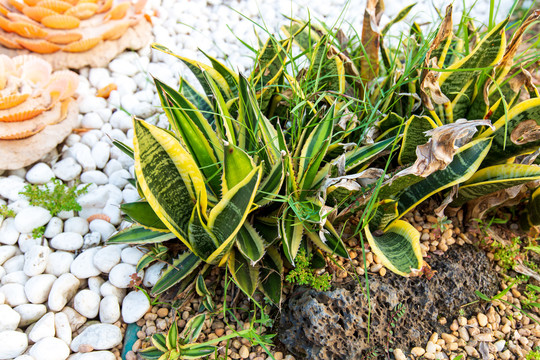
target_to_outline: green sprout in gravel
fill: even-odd
[[[24,190],[20,194],[26,196],[31,206],[39,206],[49,210],[52,216],[56,216],[59,212],[66,211],[80,211],[81,207],[77,201],[78,197],[86,193],[89,184],[79,189],[76,187],[69,187],[63,184],[61,180],[53,178],[50,183],[43,185],[26,185]]]
[[[300,249],[296,259],[296,267],[290,271],[286,278],[288,282],[300,285],[307,285],[319,291],[326,291],[330,289],[331,276],[327,273],[321,275],[317,275],[315,270],[310,267],[313,254],[306,254],[305,249]]]
[[[16,215],[14,211],[13,210],[8,208],[7,205],[1,205],[0,208],[0,217],[2,218],[13,217]]]

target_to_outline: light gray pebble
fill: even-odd
[[[92,148],[91,152],[95,162],[98,169],[103,169],[106,165],[110,155],[110,145],[105,142],[102,141],[98,141]]]
[[[16,243],[19,237],[19,233],[15,226],[15,218],[5,218],[0,227],[0,243],[8,245],[12,245]]]
[[[89,95],[87,95],[80,98],[79,103],[79,109],[80,113],[84,114],[89,113],[99,108],[104,108],[108,105],[107,104],[106,100],[102,98]]]
[[[96,292],[99,296],[101,294],[100,292],[100,288],[103,284],[105,281],[102,277],[98,276],[94,276],[89,278],[88,279],[88,288],[92,291]],[[95,254],[94,258],[96,256]]]
[[[83,249],[86,249],[94,247],[100,244],[102,239],[100,233],[98,232],[91,232],[87,234],[86,234],[83,239]]]
[[[115,128],[125,131],[131,128],[132,128],[132,120],[130,116],[125,112],[121,110],[119,110],[114,112],[111,116],[110,120],[110,124]]]
[[[121,189],[123,189],[128,183],[128,179],[132,178],[130,173],[126,170],[125,169],[121,169],[111,174],[109,178],[109,183]]]
[[[112,268],[109,274],[109,279],[110,283],[116,287],[121,288],[128,288],[133,280],[132,275],[137,273],[135,266],[128,264],[124,263],[120,263]],[[139,274],[140,277],[143,277],[143,273],[142,270]]]
[[[10,175],[9,177],[0,179],[0,196],[5,198],[11,201],[17,201],[20,197],[19,193],[24,190],[25,184],[23,178],[14,175]]]
[[[113,295],[110,295],[103,298],[100,303],[99,310],[99,318],[102,323],[108,323],[112,324],[119,320],[121,314],[119,302],[117,297]]]
[[[24,255],[16,255],[5,262],[3,265],[4,270],[9,274],[9,273],[17,271],[22,271],[24,266]]]
[[[47,311],[46,305],[40,304],[23,304],[15,307],[14,306],[14,310],[20,314],[21,318],[19,325],[20,327],[24,327],[33,323],[40,319]]]
[[[51,274],[56,276],[60,276],[65,273],[69,272],[71,264],[74,258],[74,254],[68,252],[62,251],[57,251],[50,254],[48,258],[47,266],[45,271],[47,274]]]
[[[74,251],[80,249],[83,244],[83,238],[80,233],[70,232],[66,232],[59,234],[52,238],[50,242],[51,247],[58,250]]]
[[[35,276],[29,279],[25,284],[24,288],[26,296],[30,303],[37,304],[41,304],[46,302],[48,298],[51,288],[54,282],[58,278],[54,275],[50,274],[40,274],[42,275]]]
[[[45,230],[44,235],[46,238],[50,239],[59,234],[63,232],[63,220],[58,217],[52,217],[48,224],[47,225]]]
[[[98,269],[104,273],[109,273],[112,268],[120,262],[121,258],[121,254],[122,250],[120,246],[116,245],[110,245],[104,247],[97,252],[93,260],[94,264]]]
[[[39,275],[45,271],[50,250],[48,247],[44,246],[35,245],[28,250],[24,255],[25,260],[23,270],[25,274],[29,277]]]
[[[123,169],[123,167],[121,163],[116,159],[112,159],[108,161],[104,168],[105,175],[106,174],[110,177],[113,173],[119,170]]]
[[[4,276],[3,276],[0,282],[3,285],[11,283],[25,285],[29,278],[30,277],[23,272],[25,271],[17,271],[9,273]]]
[[[71,218],[66,220],[64,226],[64,230],[67,232],[72,232],[77,233],[81,235],[86,235],[84,234],[88,233],[89,227],[87,220],[81,217],[73,217]]]
[[[5,302],[12,307],[14,307],[23,304],[27,304],[28,300],[25,294],[24,287],[22,284],[14,283],[10,283],[0,287],[0,291],[4,294],[5,298]]]
[[[82,117],[81,124],[82,127],[90,129],[99,129],[103,126],[104,122],[100,115],[95,112],[89,112]]]
[[[91,222],[89,226],[91,232],[99,232],[97,233],[101,234],[101,239],[104,241],[108,239],[116,230],[116,228],[110,223],[104,220],[98,219],[96,219]]]
[[[82,183],[94,183],[98,185],[103,185],[108,183],[109,181],[108,177],[102,172],[98,170],[92,170],[94,171],[89,171],[82,173],[80,178]]]
[[[122,262],[127,263],[125,264],[137,265],[139,261],[144,254],[145,253],[135,247],[126,247],[126,248],[122,250],[121,256]]]
[[[79,279],[86,279],[91,277],[100,275],[101,271],[94,266],[93,260],[95,255],[101,248],[91,248],[84,251],[77,256],[71,264],[70,268],[70,272],[74,275]]]
[[[85,289],[78,292],[75,296],[73,301],[73,305],[74,309],[82,315],[90,319],[94,318],[98,315],[100,303],[100,298],[99,294],[87,289]]]
[[[53,165],[53,171],[56,177],[64,181],[69,181],[73,180],[79,176],[82,171],[82,166],[78,164],[74,158],[69,157],[62,160]]]

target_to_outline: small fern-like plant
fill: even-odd
[[[300,285],[307,285],[319,291],[326,291],[330,289],[331,278],[329,274],[317,275],[314,269],[311,268],[311,260],[314,254],[307,254],[305,250],[302,247],[297,254],[296,267],[290,271],[286,278],[289,283],[294,283]]]
[[[24,191],[20,192],[21,195],[24,195],[32,206],[39,206],[47,209],[53,217],[62,211],[80,211],[81,207],[77,201],[78,197],[86,193],[89,184],[79,189],[75,187],[69,187],[63,184],[61,180],[53,178],[50,183],[41,186],[37,185],[26,185]]]

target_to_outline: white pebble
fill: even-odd
[[[109,63],[109,68],[112,72],[128,76],[134,76],[139,70],[136,65],[123,59],[115,59]]]
[[[86,290],[82,290],[75,295],[73,303],[74,309],[84,316],[91,319],[96,317],[99,311],[100,301],[100,295],[90,290],[84,289]]]
[[[100,289],[103,284],[105,281],[102,277],[98,276],[95,276],[88,278],[88,288],[92,291],[93,291],[99,295],[100,295]]]
[[[21,233],[31,233],[33,229],[40,227],[47,224],[52,217],[49,211],[41,207],[31,206],[24,209],[17,214],[15,218],[15,226],[17,230]]]
[[[2,304],[0,307],[0,332],[8,330],[15,330],[19,325],[21,317],[19,313],[14,310],[8,305]]]
[[[103,298],[104,297],[111,295],[115,296],[118,300],[120,302],[122,301],[126,294],[126,289],[124,288],[119,288],[111,284],[110,281],[106,281],[100,288],[100,292]]]
[[[99,315],[101,323],[108,323],[112,324],[119,320],[121,314],[120,311],[120,307],[119,302],[117,297],[113,295],[110,295],[103,298],[99,306]]]
[[[88,95],[82,97],[79,102],[79,112],[83,114],[89,113],[95,110],[95,109],[104,108],[108,105],[105,99],[98,97]]]
[[[133,279],[131,275],[136,274],[136,270],[135,266],[128,264],[122,263],[117,265],[112,268],[109,274],[109,280],[111,284],[119,288],[128,288]]]
[[[26,334],[21,332],[13,331],[4,331],[0,333],[0,359],[12,359],[20,355],[25,351],[28,346],[28,339]]]
[[[45,163],[36,163],[26,174],[26,179],[29,183],[34,184],[45,184],[49,182],[54,176],[53,172],[49,165]]]
[[[65,232],[58,235],[51,239],[50,244],[53,248],[60,250],[73,251],[77,250],[81,248],[83,244],[83,238],[80,234],[73,232]]]
[[[22,271],[24,266],[24,255],[18,255],[11,258],[4,263],[3,267],[7,274],[17,271]]]
[[[84,251],[76,257],[72,263],[71,262],[70,272],[78,278],[81,279],[86,279],[101,274],[100,270],[95,267],[93,261],[95,254],[101,249],[97,248],[91,248]]]
[[[25,253],[25,261],[23,269],[24,273],[28,276],[35,276],[40,274],[44,272],[46,268],[47,264],[48,257],[50,250],[48,247],[35,245],[31,249]]]
[[[110,155],[110,145],[105,142],[101,141],[98,141],[92,148],[91,153],[94,160],[98,169],[103,169],[106,165]]]
[[[136,266],[144,254],[145,253],[135,247],[126,247],[126,248],[122,250],[121,256],[122,262]]]
[[[40,274],[42,275],[35,276],[29,279],[25,284],[24,288],[26,296],[30,303],[37,304],[41,304],[46,302],[53,284],[57,277],[51,274]]]
[[[88,129],[99,129],[103,126],[104,122],[102,118],[95,112],[89,112],[83,116],[81,122],[81,126]]]
[[[2,265],[5,261],[9,259],[15,255],[17,251],[17,247],[16,246],[8,245],[2,245],[4,246],[0,246],[0,265]]]
[[[68,346],[71,342],[72,338],[72,333],[70,324],[67,315],[63,312],[59,312],[55,314],[55,327],[56,337],[64,341]]]
[[[94,183],[98,185],[103,185],[108,183],[109,181],[108,177],[103,172],[96,170],[91,170],[93,171],[88,171],[81,174],[81,178],[80,178],[82,183]]]
[[[28,337],[31,341],[36,342],[44,338],[49,337],[55,337],[54,313],[50,312],[45,314],[41,319],[37,321],[30,332],[29,331]]]
[[[8,176],[10,177],[0,179],[0,196],[5,198],[11,201],[15,201],[19,199],[20,196],[19,193],[24,190],[25,184],[22,178],[14,175]]]
[[[81,143],[77,143],[70,149],[74,154],[77,161],[82,167],[84,171],[95,170],[96,168],[96,164],[92,156],[90,148],[88,146]]]
[[[56,163],[53,167],[53,171],[56,177],[64,181],[69,181],[73,180],[79,176],[82,170],[82,166],[78,164],[74,158],[68,157]]]
[[[24,272],[25,271],[17,271],[7,274],[1,278],[1,283],[3,285],[12,283],[14,284],[18,284],[25,285],[25,284],[29,278]]]
[[[145,275],[143,281],[143,285],[147,287],[153,287],[157,282],[160,278],[165,264],[161,262],[158,262],[148,267],[145,271]]]
[[[18,306],[19,305],[28,303],[25,293],[23,285],[15,283],[11,283],[1,286],[0,290],[5,296],[6,303],[12,307]]]
[[[118,345],[122,342],[122,335],[119,328],[110,324],[96,324],[88,327],[80,334],[72,340],[70,347],[74,352],[78,352],[80,345],[86,344],[92,346],[93,349],[98,350],[105,350],[110,349]]]
[[[48,297],[48,304],[49,308],[53,311],[61,311],[67,303],[75,294],[79,286],[80,282],[73,274],[67,273],[63,274],[54,282]]]
[[[133,323],[137,321],[142,318],[151,307],[150,303],[146,295],[140,291],[132,291],[127,294],[122,303],[122,317],[125,323]]]
[[[50,239],[63,232],[63,220],[58,217],[52,217],[48,224],[47,225],[45,230],[44,235],[46,238]]]
[[[84,236],[83,249],[87,249],[91,247],[94,247],[100,244],[101,240],[101,234],[97,232],[90,232]]]
[[[45,271],[47,274],[51,274],[57,276],[57,277],[65,273],[69,272],[71,264],[74,258],[74,254],[68,252],[62,251],[57,251],[50,254],[48,258],[48,263]]]
[[[91,222],[89,226],[90,230],[94,232],[97,232],[101,234],[101,239],[105,241],[106,240],[116,231],[116,228],[110,223],[104,220],[98,219],[96,219]]]
[[[33,323],[39,320],[47,311],[46,305],[40,304],[23,304],[18,306],[13,309],[20,314],[21,318],[19,325],[20,327],[24,327]]]
[[[70,352],[69,348],[65,342],[57,338],[53,337],[47,337],[42,339],[33,345],[28,354],[32,356],[37,360],[65,360],[69,356]]]
[[[86,235],[84,234],[88,233],[89,227],[89,225],[86,219],[79,217],[73,217],[71,218],[66,220],[65,224],[64,225],[64,231],[66,232],[70,232],[77,233],[81,235]]]
[[[14,218],[6,218],[2,223],[0,227],[0,243],[10,245],[12,245],[16,243],[19,237],[19,233],[16,228],[14,222],[15,222]]]
[[[42,245],[43,241],[43,237],[34,238],[32,234],[24,233],[25,234],[20,234],[18,241],[19,250],[23,253],[24,253],[28,252],[31,248],[37,245]]]
[[[122,250],[120,246],[116,245],[112,245],[110,246],[106,246],[99,250],[94,257],[93,262],[96,268],[98,268],[101,272],[105,273],[109,273],[113,267],[119,263],[121,259],[121,254]]]

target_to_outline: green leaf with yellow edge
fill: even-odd
[[[254,293],[257,287],[258,283],[259,272],[258,268],[250,265],[250,260],[246,258],[239,252],[233,249],[228,256],[228,267],[231,274],[236,283],[242,291],[250,296]]]
[[[134,225],[117,233],[112,236],[107,240],[107,244],[129,244],[133,245],[150,244],[159,243],[177,238],[173,233],[167,232],[154,231],[138,225]]]
[[[246,258],[250,260],[252,265],[258,262],[263,256],[265,252],[265,244],[263,239],[252,225],[247,222],[245,222],[238,232],[236,236],[236,244],[238,249]]]
[[[493,138],[493,144],[487,157],[485,165],[489,165],[497,163],[501,163],[512,157],[532,151],[534,151],[540,147],[540,133],[538,129],[540,126],[540,98],[532,98],[524,101],[514,106],[507,114],[503,116],[493,124],[495,129],[487,129],[478,136],[484,138],[489,137]]]
[[[490,149],[491,143],[491,139],[477,139],[461,147],[454,155],[452,162],[443,170],[436,171],[425,178],[409,186],[397,197],[399,217],[400,217],[434,194],[453,186],[464,182],[471,178],[477,170]]]
[[[279,193],[283,183],[285,176],[285,169],[284,162],[288,160],[283,159],[274,165],[270,171],[262,181],[260,185],[256,195],[254,201],[258,206],[262,206],[270,203]]]
[[[164,352],[166,352],[169,350],[167,346],[167,342],[166,337],[162,334],[159,333],[157,334],[152,335],[151,340],[153,345],[158,349]]]
[[[185,150],[176,138],[164,130],[140,120],[134,120],[135,173],[139,184],[146,199],[157,215],[170,231],[178,237],[186,246],[191,247],[187,239],[187,227],[196,199],[200,202],[203,214],[207,205],[207,195],[205,181],[196,163],[189,153]]]
[[[180,336],[183,340],[184,344],[191,344],[195,342],[198,338],[202,330],[206,316],[205,314],[198,314],[188,320]]]
[[[159,360],[160,358],[164,353],[164,352],[160,350],[153,346],[152,346],[145,349],[139,350],[138,353],[142,358],[149,360]]]
[[[333,227],[329,221],[325,221],[324,225],[322,229],[319,227],[308,224],[304,224],[305,229],[306,228],[305,232],[312,243],[322,250],[326,252],[331,254],[335,254],[345,258],[350,257],[343,242],[340,236],[337,232]]]
[[[208,73],[204,72],[203,75],[212,93],[211,94],[214,100],[214,106],[217,130],[221,132],[221,138],[226,140],[231,143],[236,145],[237,133],[237,129],[238,125],[231,115],[225,99],[222,95],[219,88],[216,83]]]
[[[198,111],[208,122],[210,124],[214,124],[214,111],[212,105],[206,96],[200,93],[184,78],[180,78],[180,84],[179,89],[181,93]]]
[[[172,264],[169,264],[150,292],[155,295],[159,295],[179,282],[184,278],[192,273],[198,266],[201,262],[201,259],[190,251],[186,251],[180,254],[176,259],[174,259]]]
[[[157,231],[161,231],[165,230],[168,232],[169,230],[156,214],[150,205],[147,201],[136,201],[138,202],[125,203],[120,205],[120,209],[133,220],[145,227]]]
[[[416,152],[416,148],[421,145],[427,143],[428,139],[424,132],[434,129],[438,127],[436,123],[430,118],[426,116],[420,116],[414,115],[406,121],[401,147],[398,158],[399,165],[403,165],[415,162],[417,158]]]
[[[295,44],[297,44],[301,49],[303,51],[309,50],[313,48],[313,46],[320,42],[321,38],[326,32],[323,28],[318,27],[317,25],[313,24],[294,19],[290,19],[290,25],[285,25],[281,27],[282,32],[284,33],[287,38],[293,38]]]
[[[280,220],[280,232],[282,244],[283,246],[284,254],[289,262],[294,266],[294,260],[299,250],[303,234],[303,225],[298,220],[295,216],[293,211],[288,207],[283,213],[282,217]]]
[[[221,200],[210,212],[208,219],[208,227],[215,236],[219,242],[219,246],[205,261],[209,263],[220,262],[233,245],[236,234],[244,223],[249,213],[252,209],[253,201],[259,185],[262,170],[260,165],[250,172],[246,178],[231,188],[223,196]]]
[[[478,171],[467,181],[460,186],[458,195],[450,205],[452,207],[459,207],[466,203],[466,202],[497,191],[540,179],[540,167],[535,165],[513,164],[505,164],[503,165],[497,165],[484,168]]]
[[[269,247],[265,255],[262,259],[259,271],[259,289],[276,305],[280,308],[283,280],[282,275],[284,271],[283,263],[280,253],[273,247]]]
[[[372,234],[369,228],[369,225],[365,227],[366,237],[370,245],[371,249],[378,257],[386,268],[397,274],[404,276],[409,276],[415,270],[420,270],[423,265],[422,253],[420,246],[420,233],[410,224],[401,220],[397,220],[387,227],[382,234]]]
[[[349,174],[358,172],[362,170],[364,166],[368,164],[372,161],[392,144],[396,140],[395,137],[389,137],[389,138],[379,142],[370,145],[360,146],[353,150],[349,151],[344,154],[345,158],[345,172]]]
[[[224,147],[224,161],[223,170],[222,191],[222,195],[224,195],[232,188],[244,180],[253,170],[255,166],[251,157],[241,148],[227,142]]]
[[[238,92],[239,76],[233,71],[227,67],[222,63],[218,60],[199,49],[199,50],[205,57],[209,59],[211,63],[213,68],[224,78],[228,85],[231,91],[233,97],[238,96]]]
[[[173,321],[173,323],[170,327],[166,338],[167,346],[169,350],[173,349],[177,349],[178,339],[178,325],[176,321]]]
[[[205,92],[208,97],[212,96],[213,92],[207,81],[204,74],[207,73],[218,85],[221,93],[228,99],[233,97],[232,91],[228,84],[226,79],[216,70],[212,67],[203,63],[177,55],[169,49],[161,44],[153,43],[150,47],[180,59],[191,71],[199,81]]]
[[[312,83],[313,83],[313,91],[331,91],[339,93],[344,93],[346,84],[344,63],[338,55],[338,50],[324,37],[315,47],[311,60],[311,65],[308,71]]]
[[[210,345],[206,345],[190,344],[191,345],[186,345],[182,347],[180,353],[181,359],[197,359],[208,356],[214,353],[218,349],[214,346]]]
[[[504,54],[506,43],[506,39],[504,31],[509,19],[505,19],[495,27],[483,38],[469,55],[449,66],[446,71],[442,73],[439,79],[439,83],[442,93],[446,95],[452,102],[456,97],[469,82],[479,74],[480,69],[486,69],[498,63]]]
[[[405,18],[409,13],[412,8],[417,4],[415,3],[409,5],[404,8],[389,22],[385,25],[381,32],[381,36],[384,36],[393,25],[399,22]]]

